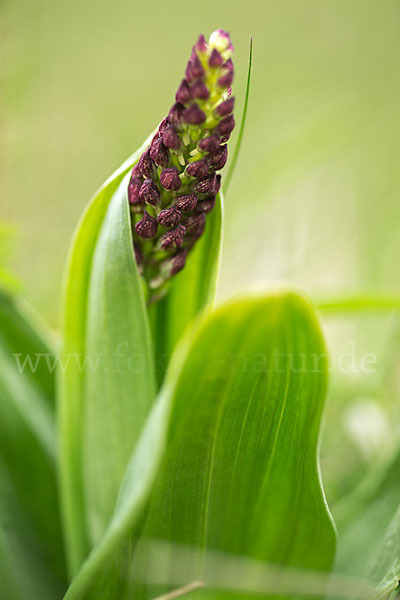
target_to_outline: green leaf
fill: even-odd
[[[384,538],[378,550],[375,555],[371,570],[370,576],[370,580],[376,584],[376,598],[380,600],[394,600],[400,598],[400,558],[399,554],[400,540],[400,506],[386,530]]]
[[[149,143],[150,138],[104,185],[95,196],[84,215],[73,241],[65,283],[63,337],[64,341],[60,388],[60,463],[64,526],[70,574],[77,571],[113,510],[119,484],[120,474],[135,443],[135,438],[154,398],[153,366],[149,331],[140,280],[133,253],[128,204],[125,191],[127,175]],[[125,361],[122,367],[115,363],[118,351],[125,352]],[[133,356],[133,371],[127,362]],[[139,371],[137,361],[139,355],[142,361]],[[91,516],[90,523],[87,518],[89,511]]]
[[[380,549],[391,522],[395,517],[399,505],[400,491],[399,475],[400,465],[400,452],[397,453],[385,468],[381,466],[369,475],[354,492],[343,499],[333,510],[339,533],[337,558],[335,567],[336,573],[362,577],[370,579],[372,564],[376,561],[375,557],[380,554]]]
[[[318,468],[317,449],[321,415],[326,391],[326,354],[320,330],[311,307],[301,298],[289,292],[272,296],[244,299],[222,307],[186,336],[173,356],[165,384],[126,473],[115,514],[108,530],[76,578],[66,596],[68,600],[123,597],[154,598],[165,588],[151,584],[151,571],[147,573],[147,541],[153,539],[176,543],[206,554],[208,550],[225,552],[273,563],[324,571],[331,569],[335,548],[335,534],[323,495]],[[173,546],[163,565],[167,576],[177,566]],[[190,573],[202,578],[201,557]]]
[[[54,378],[53,374],[55,359],[53,351],[43,336],[44,328],[35,324],[28,309],[7,295],[0,292],[0,508],[0,597],[9,600],[27,599],[54,600],[61,597],[67,585],[64,560],[59,509],[56,470],[56,439],[54,417]],[[44,336],[50,340],[51,336],[46,332]]]
[[[196,319],[201,312],[212,305],[214,300],[221,257],[223,221],[223,195],[219,192],[214,210],[207,216],[205,232],[189,256],[185,267],[171,282],[171,286],[166,296],[160,301],[152,305],[149,312],[151,321],[155,351],[158,382],[161,386],[172,353],[178,341],[188,325]]]

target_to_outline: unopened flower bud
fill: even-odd
[[[187,104],[192,100],[192,96],[190,87],[185,79],[183,79],[176,93],[176,102],[183,104]]]
[[[208,165],[207,160],[203,159],[191,163],[187,166],[186,170],[186,174],[190,176],[195,178],[200,179],[204,178],[208,173]]]
[[[204,77],[205,73],[204,69],[196,53],[190,59],[187,65],[186,69],[186,73],[185,73],[187,81],[190,83],[197,79],[201,79]]]
[[[168,122],[171,124],[177,125],[181,124],[182,114],[184,107],[181,103],[177,102],[171,107],[171,108],[168,115]]]
[[[138,244],[134,243],[134,248],[135,258],[137,263],[139,267],[142,265],[143,259],[142,253]]]
[[[210,212],[214,207],[215,206],[216,198],[215,196],[211,196],[207,198],[198,203],[197,208],[197,212],[204,214],[206,214]]]
[[[152,159],[151,161],[150,153],[150,149],[149,149],[143,153],[139,161],[138,165],[141,173],[143,177],[151,178],[154,174],[154,165]]]
[[[184,195],[176,197],[175,206],[180,210],[189,212],[193,210],[196,207],[197,203],[197,198],[196,194],[192,193]]]
[[[171,268],[170,275],[172,276],[176,274],[181,271],[184,267],[186,262],[187,252],[186,250],[181,250],[171,259]]]
[[[230,115],[233,111],[235,102],[235,98],[231,97],[226,100],[220,104],[216,107],[215,112],[220,116],[225,116]]]
[[[169,190],[177,190],[180,188],[181,182],[178,171],[177,167],[173,167],[169,168],[166,168],[162,170],[160,177],[160,182],[164,189]]]
[[[163,138],[159,138],[153,142],[150,149],[150,156],[156,165],[166,167],[169,163],[169,152],[163,142]]]
[[[197,193],[208,194],[213,194],[215,193],[216,183],[216,176],[214,172],[213,174],[208,176],[203,179],[198,181],[195,186],[194,188]]]
[[[168,125],[168,118],[164,118],[161,122],[158,128],[158,132],[161,137],[163,134],[163,133]]]
[[[185,232],[186,234],[186,229],[183,225],[179,224],[176,228],[169,231],[164,234],[161,238],[161,247],[168,249],[176,247],[177,248],[182,246],[184,240]]]
[[[233,115],[224,118],[218,125],[218,131],[220,134],[222,136],[230,134],[233,130],[235,126],[235,121]]]
[[[131,176],[131,180],[132,182],[133,178],[141,178],[142,175],[141,174],[140,168],[138,163],[133,167]]]
[[[176,151],[180,149],[181,145],[181,139],[176,131],[173,126],[168,126],[165,130],[163,134],[163,142],[166,147]]]
[[[233,64],[231,60],[228,60],[223,66],[222,68],[224,72],[222,76],[218,79],[218,85],[223,88],[229,88],[231,85],[233,81],[234,73]]]
[[[167,209],[161,211],[158,216],[158,222],[165,227],[175,227],[179,224],[181,216],[181,212],[177,209],[175,205]]]
[[[224,62],[223,58],[219,52],[216,48],[214,48],[210,56],[208,63],[211,68],[216,68],[220,67],[223,63]]]
[[[210,93],[206,85],[201,81],[195,81],[191,87],[191,94],[193,98],[201,99],[202,100],[206,100],[210,97]]]
[[[203,138],[198,142],[198,146],[201,151],[209,153],[217,151],[219,147],[220,143],[220,139],[219,135],[214,134]]]
[[[195,125],[199,125],[203,123],[206,119],[206,115],[200,108],[197,104],[193,104],[187,108],[183,112],[182,117],[188,124]]]
[[[201,236],[204,231],[206,220],[206,215],[204,213],[188,216],[185,220],[185,225],[187,234],[191,236],[192,238],[197,239]]]
[[[217,195],[220,190],[221,186],[221,178],[222,180],[221,174],[217,174],[216,177],[215,194]]]
[[[208,164],[211,171],[216,171],[222,169],[225,165],[227,161],[228,151],[227,145],[226,144],[222,146],[216,151],[208,156]]]
[[[135,224],[135,230],[138,236],[142,238],[151,238],[155,236],[157,232],[158,224],[156,219],[150,215],[145,211],[143,218]]]
[[[140,189],[139,196],[141,201],[153,206],[157,206],[159,202],[160,198],[160,194],[159,190],[157,186],[152,179],[145,179]]]
[[[198,39],[194,47],[194,50],[200,53],[203,53],[207,51],[208,47],[208,45],[203,34],[201,34]]]
[[[132,177],[128,186],[128,198],[129,202],[131,205],[135,205],[140,203],[140,197],[139,195],[140,189],[142,185],[142,179],[137,177]]]
[[[228,51],[229,55],[233,52],[233,46],[230,37],[229,33],[221,29],[220,29],[213,32],[210,37],[209,42],[209,46],[215,48],[222,53]]]

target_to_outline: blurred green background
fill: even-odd
[[[1,257],[20,281],[25,295],[53,326],[57,324],[63,267],[73,230],[89,198],[108,175],[137,148],[168,111],[196,36],[221,27],[230,31],[235,46],[237,118],[243,104],[250,34],[254,39],[253,75],[248,117],[240,159],[226,199],[225,245],[219,293],[221,298],[255,284],[289,281],[317,298],[358,291],[400,293],[399,185],[400,95],[400,3],[396,0],[250,0],[246,2],[144,2],[112,1],[6,0],[2,5],[3,66],[2,71],[1,220],[14,231],[14,249],[2,249]],[[353,488],[369,467],[392,451],[399,431],[397,400],[400,386],[398,353],[399,321],[394,315],[370,317],[363,315],[326,320],[325,327],[333,359],[354,343],[357,357],[368,351],[377,355],[376,373],[333,372],[323,451],[323,465],[329,497],[334,500]]]

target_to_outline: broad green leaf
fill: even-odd
[[[98,534],[113,506],[118,487],[113,489],[124,462],[132,449],[140,424],[135,419],[144,417],[144,407],[149,408],[153,399],[152,365],[146,315],[140,281],[133,254],[127,199],[121,183],[139,158],[142,151],[149,144],[147,139],[142,149],[138,150],[100,189],[84,214],[72,244],[65,283],[63,331],[63,363],[61,371],[59,412],[61,491],[65,535],[69,568],[71,575],[77,571],[90,549],[92,539]],[[121,343],[125,344],[123,350],[127,357],[140,354],[143,358],[142,370],[133,381],[132,372],[126,373],[126,361],[123,373],[105,373]],[[107,426],[114,428],[112,435],[102,438],[100,447],[95,445]],[[94,510],[94,523],[87,523],[87,509]],[[90,478],[90,491],[88,482],[84,490],[83,475]],[[104,473],[100,468],[103,460],[109,470]],[[130,426],[132,435],[128,441],[126,433]],[[124,330],[121,338],[121,326]]]
[[[216,204],[213,210],[207,217],[205,232],[188,257],[186,266],[178,275],[173,278],[169,292],[163,299],[150,307],[150,313],[155,351],[158,381],[161,385],[173,349],[186,328],[207,306],[212,306],[215,294],[221,254],[223,218],[223,197],[221,192],[217,197]]]
[[[56,464],[56,438],[54,418],[54,369],[55,359],[53,351],[43,336],[44,329],[31,321],[30,311],[5,294],[0,294],[0,599],[14,600],[54,600],[61,598],[67,585],[64,560],[58,499]]]
[[[380,600],[394,600],[400,598],[400,556],[399,552],[400,544],[400,507],[399,507],[390,524],[386,530],[384,538],[378,550],[375,555],[372,565],[370,577],[371,581],[376,584],[376,598]]]
[[[148,540],[162,540],[190,548],[197,556],[190,574],[202,578],[202,567],[208,550],[225,552],[276,564],[325,571],[331,569],[335,548],[335,534],[322,491],[318,467],[317,449],[321,415],[326,391],[326,354],[320,330],[312,309],[302,298],[290,293],[278,293],[272,296],[244,299],[222,307],[184,338],[171,361],[166,381],[126,473],[113,519],[108,530],[72,584],[66,599],[156,598],[166,587],[152,585],[149,568]],[[177,567],[173,548],[161,566],[168,572]]]
[[[342,501],[333,511],[339,532],[337,557],[335,569],[337,572],[366,578],[370,577],[372,564],[373,564],[385,537],[386,532],[392,520],[395,516],[400,503],[400,484],[399,480],[400,460],[400,452],[399,451],[385,468],[381,467],[367,477],[356,490]]]

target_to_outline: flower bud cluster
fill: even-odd
[[[229,34],[220,29],[211,34],[208,44],[201,35],[192,50],[184,77],[177,90],[174,103],[165,119],[161,122],[149,148],[146,149],[133,169],[128,188],[128,197],[131,209],[135,255],[141,273],[155,296],[163,294],[165,283],[185,266],[187,256],[204,231],[206,224],[206,215],[213,209],[221,183],[221,177],[218,173],[226,164],[228,153],[227,143],[235,124],[233,115],[234,99],[231,95],[231,86],[233,79],[232,46]]]

